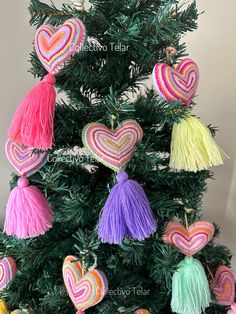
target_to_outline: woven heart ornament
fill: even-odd
[[[75,306],[79,311],[78,313],[82,313],[87,309],[94,306],[103,300],[106,294],[108,289],[108,282],[106,277],[104,273],[96,269],[92,269],[84,274],[83,268],[81,264],[76,257],[72,256],[67,256],[64,261],[63,268],[63,277],[66,288],[69,295],[71,299]]]
[[[66,61],[76,52],[80,53],[83,49],[86,42],[86,30],[84,24],[79,19],[73,18],[68,20],[59,28],[57,28],[51,25],[44,25],[39,28],[36,33],[35,40],[35,44],[36,52],[42,64],[48,72],[54,75],[58,73],[64,66]]]
[[[106,125],[99,123],[90,123],[85,126],[82,133],[82,137],[83,143],[86,148],[93,157],[100,162],[106,166],[118,172],[125,169],[128,163],[131,159],[133,155],[136,143],[141,141],[143,134],[141,126],[135,121],[131,120],[128,120],[124,122],[116,129],[114,131],[109,129]]]
[[[124,238],[127,237],[137,240],[143,240],[148,237],[156,231],[157,224],[150,207],[149,203],[142,186],[133,180],[129,180],[128,174],[124,170],[134,154],[135,146],[142,138],[143,134],[141,126],[135,120],[127,120],[114,130],[110,130],[106,125],[99,123],[90,123],[85,126],[82,132],[82,140],[87,151],[97,160],[109,168],[117,172],[117,184],[111,190],[108,198],[103,208],[98,225],[98,235],[103,243],[117,244],[121,244]]]
[[[186,58],[181,61],[177,66],[176,69],[171,67],[167,64],[161,63],[156,64],[153,70],[153,82],[156,89],[160,96],[166,100],[170,102],[181,100],[184,104],[188,104],[195,94],[197,90],[199,79],[199,72],[198,68],[196,64],[192,59]]]
[[[3,291],[14,278],[16,275],[16,264],[13,258],[11,257],[5,257],[0,260],[0,291]]]
[[[163,240],[166,244],[167,243],[171,244],[178,249],[187,256],[192,256],[204,248],[207,244],[212,238],[214,234],[215,229],[213,224],[203,221],[199,221],[189,226],[187,230],[183,225],[178,222],[170,222],[167,226]]]
[[[10,139],[9,138],[6,142],[5,147],[5,152],[8,159],[10,163],[16,170],[21,176],[27,177],[31,175],[37,171],[42,167],[43,167],[46,162],[46,153],[37,154],[33,153],[33,148],[22,146],[16,143]]]
[[[222,265],[223,266],[219,266],[216,272],[215,279],[213,283],[212,284],[212,290],[215,295],[216,295],[217,303],[221,305],[232,305],[234,304],[235,294],[235,280],[234,275],[232,269]]]
[[[180,314],[188,313],[195,314],[199,314],[206,311],[205,310],[210,304],[211,300],[211,296],[209,284],[204,268],[198,259],[191,257],[205,247],[208,242],[212,239],[214,232],[214,228],[213,224],[203,221],[199,221],[186,228],[178,222],[170,222],[167,226],[163,239],[164,242],[172,245],[178,249],[181,253],[186,255],[184,260],[183,260],[178,264],[177,269],[173,275],[172,282],[172,293],[171,306],[172,312]]]
[[[9,139],[5,145],[5,152],[8,159],[11,164],[17,171],[22,176],[18,179],[17,186],[11,191],[6,208],[6,216],[4,226],[4,231],[8,235],[13,235],[23,239],[38,236],[43,234],[52,227],[52,210],[47,200],[41,191],[36,186],[29,186],[29,182],[28,177],[40,169],[46,162],[46,153],[37,154],[33,152],[33,148],[22,146]]]
[[[73,18],[68,20],[58,29],[50,25],[44,25],[40,27],[36,33],[35,42],[35,48],[39,59],[48,73],[37,85],[33,87],[23,99],[17,109],[13,117],[8,133],[9,138],[21,145],[32,147],[42,150],[48,150],[53,146],[54,138],[54,122],[56,95],[56,91],[54,87],[56,80],[55,75],[59,73],[64,67],[73,54],[82,52],[86,41],[86,32],[84,24],[78,19]]]

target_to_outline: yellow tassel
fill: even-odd
[[[187,119],[182,119],[180,123],[176,123],[173,125],[171,145],[170,168],[177,170],[183,170],[196,172],[214,166],[222,165],[224,157],[228,157],[227,156],[216,143],[213,138],[211,133],[207,126],[198,118],[193,116],[189,116],[185,118]]]
[[[8,307],[6,301],[4,299],[0,299],[0,314],[8,314]]]

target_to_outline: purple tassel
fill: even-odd
[[[148,237],[156,231],[157,227],[157,222],[154,217],[147,198],[143,189],[135,180],[128,180],[128,174],[125,172],[118,172],[117,179],[118,182],[112,189],[104,207],[98,226],[98,233],[99,237],[103,243],[116,244],[121,244],[125,237],[129,237],[141,241]]]

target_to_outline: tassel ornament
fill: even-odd
[[[48,202],[41,191],[37,187],[29,186],[29,182],[28,177],[40,169],[46,162],[46,153],[36,154],[33,152],[33,148],[21,146],[10,139],[8,139],[5,145],[5,152],[8,159],[11,164],[17,171],[21,177],[19,179],[15,188],[11,191],[6,208],[6,215],[4,227],[4,232],[9,235],[13,235],[24,239],[38,236],[43,234],[52,227],[52,211]]]
[[[30,90],[20,104],[14,115],[7,135],[14,141],[21,145],[32,147],[43,150],[47,150],[52,147],[54,138],[53,123],[55,110],[56,92],[53,86],[55,83],[55,75],[59,73],[73,54],[77,52],[78,54],[82,51],[86,41],[86,30],[84,25],[79,19],[73,18],[68,20],[58,29],[51,25],[43,25],[37,30],[35,40],[35,48],[39,59],[48,73],[37,85]]]
[[[134,120],[126,120],[119,124],[115,130],[113,124],[111,130],[104,124],[94,122],[86,125],[82,132],[82,141],[89,154],[93,156],[98,161],[117,173],[117,183],[112,189],[104,207],[98,225],[98,235],[103,243],[117,244],[121,244],[124,238],[127,237],[137,240],[143,240],[155,232],[157,227],[157,223],[153,215],[147,198],[143,189],[136,181],[128,179],[128,174],[124,171],[132,158],[134,153],[136,144],[141,141],[143,134],[141,126]]]
[[[179,250],[182,254],[186,255],[185,259],[178,264],[177,269],[173,276],[172,287],[172,294],[171,307],[173,312],[180,314],[200,314],[210,305],[211,299],[211,295],[208,281],[202,264],[197,260],[191,257],[205,247],[209,241],[213,238],[215,228],[213,224],[203,221],[198,221],[188,227],[187,216],[186,214],[186,228],[178,222],[170,222],[167,226],[163,239],[164,242],[170,244]]]

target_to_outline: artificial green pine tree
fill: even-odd
[[[66,98],[57,102],[55,122],[55,145],[48,153],[48,162],[40,171],[31,177],[31,182],[45,192],[54,212],[54,227],[44,235],[33,239],[23,240],[1,234],[1,255],[13,256],[17,262],[18,272],[15,279],[3,295],[6,299],[11,309],[30,304],[35,314],[71,314],[76,312],[65,290],[62,275],[62,265],[65,257],[72,254],[89,264],[93,262],[90,253],[96,253],[98,260],[98,268],[104,271],[109,281],[109,292],[101,303],[90,309],[86,313],[114,314],[119,313],[130,314],[139,308],[146,308],[153,314],[164,314],[171,313],[170,304],[172,276],[183,257],[177,250],[163,243],[162,236],[167,223],[177,217],[184,223],[184,208],[194,209],[189,217],[190,222],[196,221],[201,215],[201,200],[206,188],[206,180],[212,177],[212,173],[206,170],[195,173],[186,171],[174,172],[168,168],[172,125],[187,115],[188,109],[177,103],[169,103],[157,97],[152,89],[141,93],[143,82],[151,73],[156,62],[166,62],[165,48],[171,45],[178,49],[176,61],[187,54],[185,44],[179,41],[186,32],[196,29],[197,25],[198,12],[194,1],[186,7],[181,0],[91,0],[89,10],[80,10],[72,5],[65,4],[59,10],[54,4],[48,5],[38,0],[32,0],[29,8],[31,16],[30,24],[37,27],[47,23],[57,26],[73,16],[80,19],[85,23],[89,39],[85,53],[79,58],[75,56],[62,72],[57,76],[56,88],[66,94]],[[95,229],[102,209],[109,193],[109,187],[113,186],[115,176],[112,171],[79,152],[80,158],[71,158],[72,150],[78,152],[78,148],[82,148],[81,131],[86,124],[93,121],[99,121],[110,127],[112,114],[116,117],[115,123],[131,118],[136,119],[143,128],[144,136],[142,143],[138,145],[133,158],[128,167],[129,174],[139,182],[144,188],[155,216],[158,220],[158,229],[155,235],[142,242],[125,239],[121,245],[101,244]],[[205,268],[210,270],[214,274],[217,266],[221,264],[229,265],[231,256],[229,250],[211,241],[197,256]],[[31,73],[38,78],[42,78],[46,73],[34,51],[31,55]],[[212,304],[205,313],[226,313],[226,308]],[[16,185],[17,176],[13,176],[12,187]],[[127,47],[127,49],[113,49],[115,46]],[[220,233],[217,227],[216,237]]]

